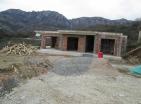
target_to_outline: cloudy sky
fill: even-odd
[[[49,10],[56,11],[64,15],[68,18],[70,19],[72,18],[83,17],[81,16],[89,17],[98,16],[107,18],[111,19],[115,19],[124,18],[133,20],[134,19],[141,17],[141,0],[0,0],[0,11],[13,8],[28,11],[33,11]]]

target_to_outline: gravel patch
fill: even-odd
[[[116,76],[112,77],[106,74],[97,73],[97,69],[95,72],[94,65],[90,69],[89,66],[94,60],[90,57],[69,58],[63,57],[63,58],[55,60],[54,63],[54,69],[49,71],[47,75],[43,75],[36,78],[34,78],[30,80],[26,83],[14,89],[14,91],[4,97],[0,99],[1,104],[140,104],[141,102],[141,92],[140,88],[141,84],[141,79],[126,75],[120,74]],[[101,64],[101,65],[103,69],[105,64]],[[96,65],[96,69],[100,67]],[[96,58],[95,61],[99,61]],[[105,66],[105,69],[107,69],[107,66]]]
[[[74,58],[70,57],[68,58],[63,58],[60,60],[56,60],[58,61],[54,62],[54,69],[52,71],[57,74],[65,76],[80,75],[85,73],[90,69],[88,68],[91,63],[92,59],[91,57],[78,57],[80,58],[76,57],[72,57]]]

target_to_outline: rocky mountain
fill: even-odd
[[[28,35],[29,34],[35,30],[49,30],[66,29],[75,29],[89,27],[99,25],[119,25],[123,24],[125,25],[131,23],[131,21],[124,19],[115,20],[111,20],[100,17],[84,17],[73,19],[70,20],[66,18],[66,17],[59,13],[54,11],[37,11],[27,12],[17,9],[11,9],[4,11],[0,12],[0,35],[4,33],[12,35],[19,34],[24,34]]]
[[[82,18],[78,18],[70,20],[72,24],[72,28],[75,28],[73,29],[78,28],[84,28],[93,27],[97,25],[127,25],[131,23],[131,21],[124,19],[113,20],[107,19],[100,17],[80,17]]]
[[[65,17],[63,15],[53,11],[48,11],[34,12],[36,11],[30,12],[26,12],[21,10],[15,9],[11,9],[1,12],[0,13],[0,25],[1,29],[3,29],[7,31],[8,33],[9,35],[9,33],[13,34],[17,33],[15,34],[27,33],[31,32],[35,30],[48,30],[65,29],[69,29],[70,27],[70,21]]]

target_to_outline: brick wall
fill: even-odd
[[[86,36],[74,36],[78,38],[78,51],[81,52],[85,52],[85,48]],[[74,37],[71,35],[63,35],[60,39],[60,46],[59,46],[61,50],[62,50],[66,51],[67,49],[67,38],[70,37]],[[61,43],[61,41],[62,41],[62,42]]]
[[[61,49],[65,51],[67,50],[67,35],[63,35],[62,38],[62,45]]]
[[[121,55],[124,55],[126,51],[127,43],[127,36],[122,36],[122,44],[121,51]]]
[[[113,55],[117,56],[121,56],[121,52],[122,42],[122,37],[117,35],[103,35],[97,34],[95,37],[94,51],[94,53],[98,53],[101,49],[101,39],[114,39],[115,41],[114,50],[114,54]]]
[[[94,53],[98,53],[100,51],[101,41],[101,37],[98,35],[95,36],[94,45]]]
[[[86,40],[86,36],[79,36],[78,39],[78,51],[81,52],[85,52]]]
[[[101,47],[101,39],[113,39],[115,40],[114,53],[115,56],[121,56],[121,54],[125,53],[126,49],[127,40],[127,36],[113,35],[109,35],[97,34],[96,36],[95,34],[94,47],[94,53],[98,53],[100,51]],[[85,52],[86,40],[86,36],[82,35],[71,35],[63,34],[65,35],[60,35],[57,39],[57,41],[56,48],[66,51],[67,49],[67,38],[70,37],[77,37],[78,39],[78,51],[81,52]],[[42,35],[41,38],[41,48],[46,48],[46,36]]]
[[[44,49],[46,48],[46,38],[43,34],[41,37],[41,47],[39,48]]]

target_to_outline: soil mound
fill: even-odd
[[[114,68],[113,68],[109,61],[105,59],[98,59],[94,58],[91,63],[89,67],[90,68],[90,72],[91,70],[92,72],[104,75],[109,76],[113,76],[113,77],[118,75],[120,73]]]

